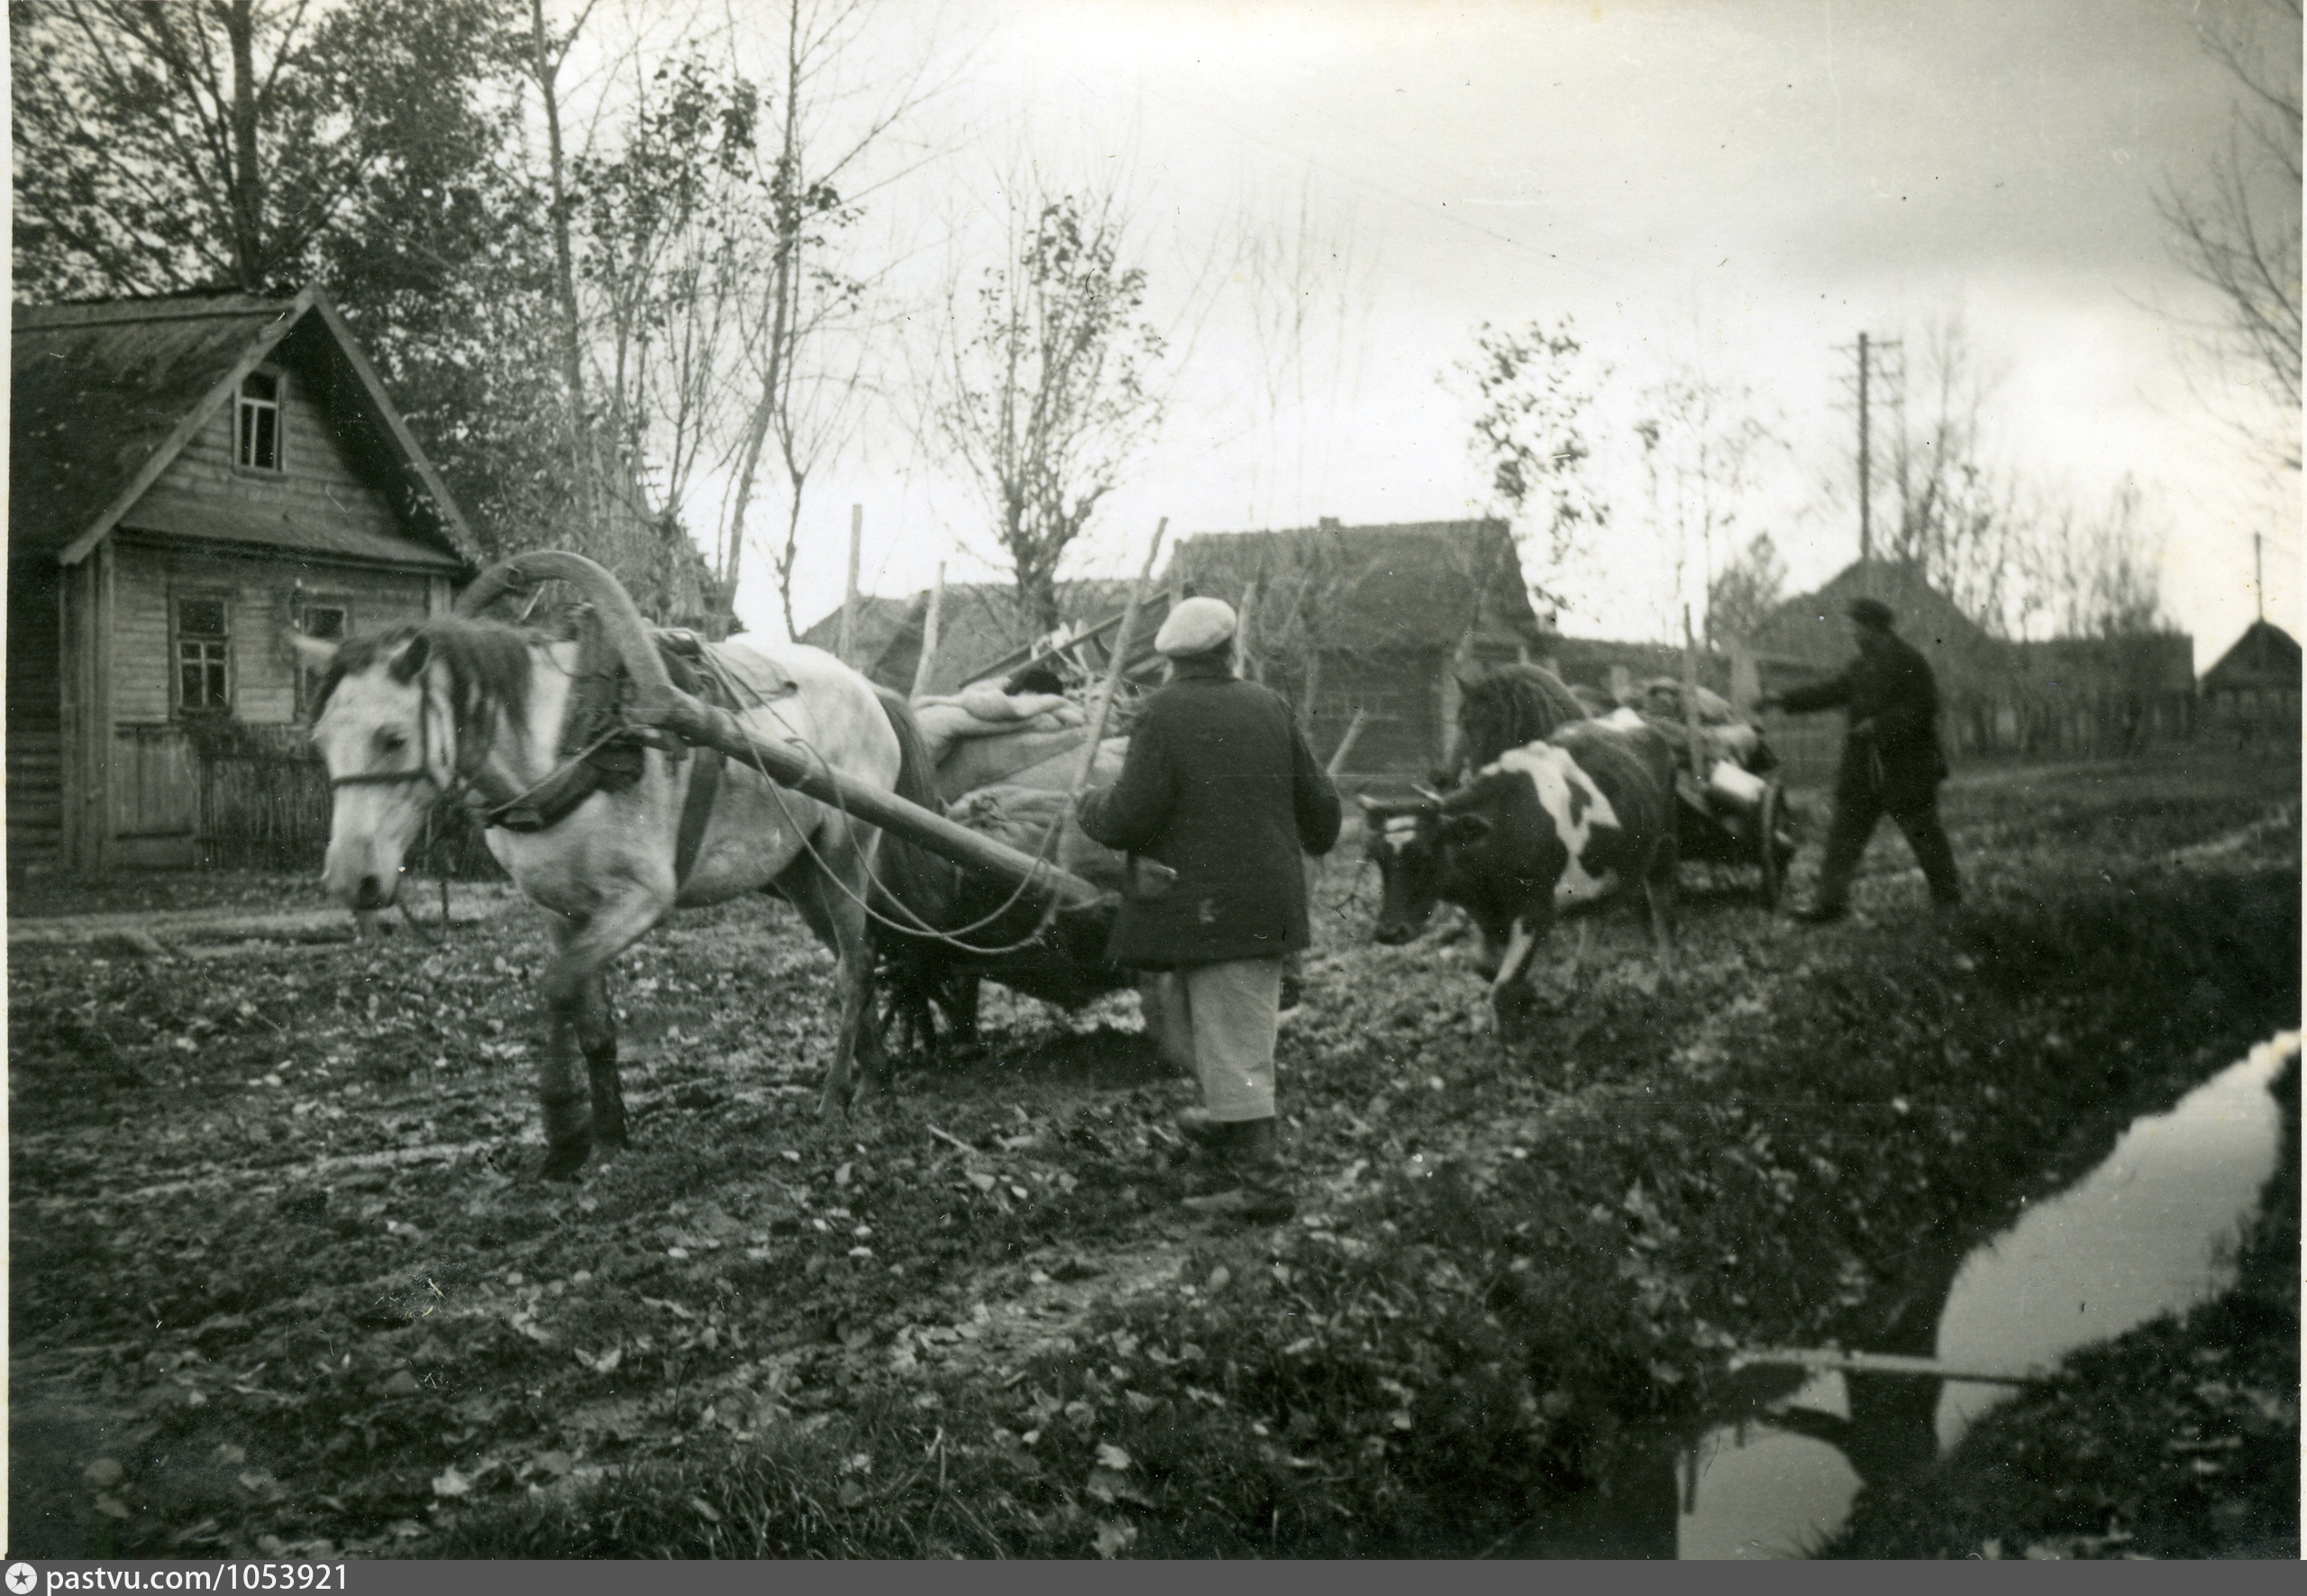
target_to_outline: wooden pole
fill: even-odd
[[[1263,663],[1254,652],[1254,618],[1256,614],[1261,588],[1261,583],[1254,579],[1246,587],[1241,598],[1236,628],[1235,653],[1237,670],[1253,679],[1263,682]]]
[[[857,665],[855,652],[855,624],[860,573],[862,509],[862,504],[853,504],[845,586],[839,632],[838,651],[842,661],[854,669]]]
[[[939,632],[946,566],[942,561],[938,566],[925,621],[923,639],[909,697],[917,699],[926,693],[932,679],[939,642]]]
[[[1345,771],[1345,764],[1368,719],[1366,708],[1357,705],[1347,728],[1327,766],[1326,773],[1334,782]]]
[[[1120,677],[1126,666],[1130,636],[1166,531],[1167,516],[1161,517],[1152,543],[1124,611],[1120,625],[1110,652],[1106,676],[1099,698],[1072,792],[1078,795],[1089,783],[1109,717]]]
[[[664,727],[687,742],[716,747],[738,763],[761,771],[776,782],[891,833],[970,870],[982,871],[1009,887],[1019,883],[1055,892],[1066,907],[1093,906],[1107,895],[1089,881],[832,768],[819,755],[791,743],[755,735],[727,712],[669,687],[634,706],[636,717]]]
[[[1756,1349],[1732,1354],[1729,1365],[1733,1373],[1746,1367],[1783,1367],[1820,1372],[1904,1375],[1963,1382],[2022,1385],[2049,1379],[2050,1371],[2040,1369],[2011,1370],[1978,1369],[1915,1355],[1822,1349],[1790,1348],[1786,1349]]]
[[[1690,607],[1686,603],[1683,608],[1684,633],[1682,709],[1691,779],[1702,793],[1705,788],[1708,773],[1702,736],[1700,726],[1697,695],[1698,684],[1697,654]]]

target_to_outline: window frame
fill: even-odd
[[[351,596],[333,592],[299,592],[292,602],[292,627],[300,636],[317,637],[310,629],[309,620],[315,612],[333,611],[341,616],[340,627],[333,636],[319,639],[341,643],[352,634],[354,606]],[[292,661],[294,678],[294,714],[298,724],[309,725],[315,717],[315,699],[323,673],[309,669],[298,659]]]
[[[234,471],[267,477],[283,476],[287,469],[286,428],[287,373],[270,364],[260,366],[244,374],[234,392],[233,460]],[[268,414],[271,419],[272,463],[267,465],[251,461],[251,416]],[[251,398],[247,390],[251,379],[266,378],[275,385],[270,398]]]
[[[191,588],[170,592],[169,603],[169,662],[171,706],[178,717],[197,719],[230,718],[238,695],[232,594],[223,590]],[[188,703],[185,696],[186,646],[188,642],[215,645],[219,652],[213,662],[204,655],[197,667],[203,673],[205,699],[206,674],[212,665],[221,670],[222,701]],[[214,603],[219,608],[222,630],[217,633],[187,632],[183,607],[193,603]]]

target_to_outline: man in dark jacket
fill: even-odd
[[[1935,907],[1949,910],[1960,901],[1960,886],[1950,844],[1936,811],[1937,789],[1948,771],[1937,734],[1938,698],[1933,672],[1921,654],[1894,634],[1895,614],[1879,599],[1859,597],[1846,609],[1859,657],[1832,679],[1757,700],[1756,707],[1802,713],[1841,706],[1847,714],[1847,728],[1835,793],[1835,808],[1815,897],[1795,917],[1817,923],[1840,919],[1847,911],[1848,885],[1877,822],[1886,812],[1904,833],[1924,873]]]
[[[1148,1025],[1171,1057],[1191,1067],[1202,1086],[1203,1106],[1180,1116],[1180,1128],[1217,1158],[1236,1185],[1189,1205],[1267,1223],[1287,1218],[1295,1209],[1281,1177],[1275,1123],[1273,1057],[1284,957],[1309,944],[1308,898],[1300,853],[1325,853],[1340,832],[1340,803],[1279,694],[1235,677],[1230,661],[1236,617],[1223,601],[1198,597],[1178,605],[1157,634],[1154,647],[1170,660],[1171,681],[1147,699],[1134,727],[1122,774],[1112,787],[1083,796],[1079,823],[1093,840],[1129,853],[1129,882],[1107,952],[1115,963],[1162,973],[1149,996]]]

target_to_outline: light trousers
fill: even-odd
[[[1276,958],[1226,962],[1156,973],[1140,990],[1144,1021],[1163,1057],[1193,1073],[1200,1083],[1204,1108],[1217,1122],[1235,1122],[1270,1118],[1275,1114],[1275,1045],[1283,960]]]

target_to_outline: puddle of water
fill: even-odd
[[[2230,1281],[2233,1245],[2280,1153],[2279,1108],[2267,1088],[2301,1038],[2284,1032],[2164,1112],[2135,1121],[2099,1168],[1962,1261],[1938,1318],[1936,1354],[1944,1363],[1979,1371],[2029,1369],[2212,1297]],[[1681,1501],[1676,1544],[1682,1558],[1766,1558],[1799,1555],[1840,1525],[1862,1482],[1852,1455],[1876,1466],[1917,1461],[1955,1444],[1980,1413],[2012,1394],[2011,1387],[1947,1381],[1937,1393],[1913,1379],[1826,1373],[1807,1381],[1790,1400],[1808,1435],[1755,1421],[1715,1429],[1674,1464]]]

